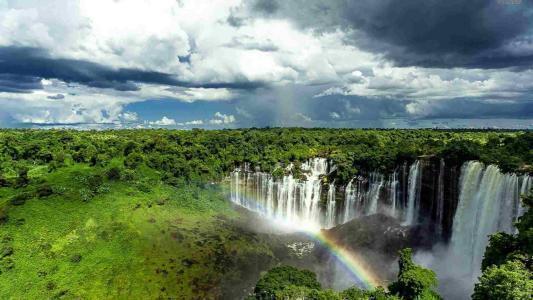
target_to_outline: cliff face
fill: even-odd
[[[407,247],[418,248],[422,246],[419,236],[419,229],[412,227],[402,226],[400,222],[394,218],[383,214],[375,214],[357,218],[343,224],[327,230],[322,230],[322,234],[335,245],[344,249],[353,254],[357,255],[359,261],[365,262],[365,265],[371,269],[374,274],[379,274],[379,280],[385,282],[389,282],[395,279],[397,272],[397,265],[396,261],[400,250]],[[345,288],[350,286],[342,286],[342,281],[338,277],[343,275],[342,270],[336,269],[336,259],[331,255],[331,251],[327,248],[317,245],[314,250],[314,254],[319,261],[327,261],[332,267],[328,274],[323,274],[322,278],[331,283],[331,286],[338,287],[333,284],[341,282],[339,288]]]
[[[238,169],[231,174],[231,198],[233,202],[271,218],[285,221],[296,227],[330,228],[346,223],[355,218],[376,214],[384,214],[394,218],[403,225],[420,228],[434,242],[447,242],[451,240],[453,225],[461,193],[468,195],[463,202],[475,201],[476,197],[487,197],[483,191],[494,185],[498,192],[494,203],[505,213],[502,222],[511,227],[513,221],[520,213],[520,194],[528,191],[531,184],[531,177],[512,174],[504,174],[495,166],[486,166],[478,162],[467,162],[461,165],[450,163],[436,157],[420,157],[415,162],[399,164],[392,173],[364,172],[353,178],[345,185],[335,185],[335,167],[327,159],[317,158],[302,165],[304,179],[295,178],[290,174],[277,178],[263,172]],[[475,178],[461,183],[462,178],[475,164]],[[489,169],[496,181],[479,185]],[[472,218],[476,218],[476,212],[472,211]]]
[[[443,160],[432,157],[420,157],[417,174],[413,177],[412,166],[406,163],[396,167],[394,174],[390,176],[386,183],[382,184],[385,188],[380,191],[379,202],[380,212],[394,216],[405,223],[406,212],[410,209],[415,210],[412,225],[417,224],[419,229],[432,234],[432,240],[447,241],[451,238],[451,230],[459,196],[459,183],[461,167],[457,165],[448,164]],[[371,180],[364,180],[365,184],[361,189],[370,189],[372,184]],[[345,188],[341,188],[337,194],[340,199],[345,192]],[[413,198],[414,207],[409,207],[409,197]],[[362,178],[371,178],[371,173],[362,174]],[[397,181],[396,185],[391,183],[393,176]],[[391,211],[394,200],[395,212]]]
[[[421,182],[420,195],[419,222],[430,232],[434,232],[436,238],[442,239],[447,241],[450,238],[454,215],[457,207],[459,192],[458,188],[460,175],[460,166],[452,165],[448,165],[443,160],[430,158],[421,160]]]

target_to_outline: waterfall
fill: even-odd
[[[347,222],[356,217],[362,215],[369,215],[378,213],[380,206],[380,201],[383,197],[385,187],[391,186],[391,183],[387,182],[382,174],[375,172],[370,174],[368,179],[361,176],[358,176],[352,179],[345,188],[345,199],[343,217],[343,223]],[[396,193],[388,193],[390,197]],[[395,202],[395,200],[389,200],[388,203]]]
[[[345,200],[344,204],[343,223],[344,223],[350,220],[355,216],[356,206],[356,201],[359,197],[357,193],[359,192],[358,186],[360,183],[358,178],[353,178],[347,185],[345,189]]]
[[[335,201],[336,194],[335,196],[336,189],[334,183],[330,183],[332,184],[329,184],[327,198],[326,219],[325,224],[327,228],[335,227],[336,223],[336,199]]]
[[[436,219],[435,221],[436,225],[436,232],[438,236],[442,236],[443,230],[444,203],[444,181],[445,163],[443,159],[440,160],[437,186],[437,196]]]
[[[420,191],[420,184],[421,176],[420,167],[420,163],[421,162],[417,161],[411,165],[409,170],[408,181],[408,197],[407,210],[404,225],[412,225],[416,223],[418,214],[417,213],[418,204]]]
[[[381,190],[384,184],[384,180],[383,175],[382,175],[378,173],[371,173],[369,182],[370,184],[367,197],[368,201],[368,206],[366,210],[366,214],[368,215],[377,213],[378,207],[378,202],[380,195]]]
[[[397,214],[398,205],[397,201],[398,191],[398,187],[399,183],[398,178],[398,173],[396,169],[390,177],[389,182],[389,192],[390,198],[391,212],[392,216],[397,217],[398,213]]]
[[[481,261],[488,242],[488,236],[496,231],[513,232],[513,223],[521,212],[520,197],[520,192],[527,192],[532,180],[527,175],[519,177],[515,174],[504,174],[494,165],[485,166],[479,162],[470,161],[464,164],[461,171],[459,201],[453,222],[451,245],[451,249],[455,260],[459,260],[460,275],[476,278],[480,271]]]
[[[469,270],[478,269],[473,260],[482,257],[488,234],[498,230],[514,232],[513,223],[523,212],[519,196],[527,192],[533,184],[533,180],[528,176],[518,176],[514,174],[502,174],[498,168],[492,165],[486,166],[478,162],[468,162],[463,165],[458,179],[450,178],[454,173],[449,171],[443,159],[432,168],[429,161],[416,161],[410,165],[403,164],[390,174],[386,175],[376,172],[358,175],[351,179],[344,188],[336,186],[334,182],[327,184],[323,177],[335,169],[325,158],[314,158],[300,165],[304,179],[293,177],[290,171],[295,167],[290,164],[286,169],[287,175],[275,179],[271,174],[256,170],[252,171],[249,164],[244,164],[242,168],[237,168],[231,175],[231,200],[235,203],[268,217],[288,221],[294,224],[309,225],[322,228],[329,228],[349,221],[360,216],[382,213],[388,214],[399,219],[405,225],[420,225],[429,230],[434,230],[434,234],[437,239],[446,238],[451,231],[451,243],[459,253],[466,252],[468,258],[464,265],[469,265]],[[454,180],[458,182],[458,192],[457,196],[447,191],[449,183],[455,185]],[[456,211],[453,221],[450,209]],[[336,191],[344,191],[341,197]],[[433,177],[421,179],[423,175]]]
[[[279,180],[277,180],[267,173],[250,171],[248,166],[245,165],[244,171],[238,168],[231,174],[231,200],[237,204],[268,217],[282,219],[297,224],[303,224],[324,227],[329,225],[323,216],[328,212],[321,208],[322,181],[321,177],[327,174],[328,168],[328,163],[326,159],[322,158],[316,158],[306,162],[301,165],[302,172],[306,178],[305,180],[295,179],[292,174],[285,175]],[[325,204],[335,206],[335,198]],[[334,198],[334,192],[335,188],[330,185]],[[288,167],[289,171],[293,166]],[[335,212],[335,207],[331,210]]]
[[[525,195],[530,192],[530,191],[533,186],[533,178],[532,178],[529,176],[524,176],[522,179],[522,181],[520,191],[520,195]],[[522,205],[521,206],[519,201],[517,208],[517,218],[520,216],[522,216],[524,212],[524,209]]]

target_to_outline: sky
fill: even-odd
[[[296,126],[301,127],[466,127],[533,128],[533,1],[529,0],[290,0],[0,0],[0,127],[145,128],[222,128]]]

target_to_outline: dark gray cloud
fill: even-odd
[[[276,12],[280,7],[278,1],[274,0],[254,0],[252,4],[253,9],[256,11],[266,14],[272,14]]]
[[[424,101],[404,100],[384,98],[334,95],[319,97],[312,97],[324,87],[295,85],[268,90],[260,89],[235,101],[236,116],[239,121],[239,125],[248,127],[279,126],[371,127],[380,127],[387,126],[389,120],[401,119],[414,122],[418,121],[438,119],[530,119],[533,114],[533,101],[525,99],[505,100],[495,100],[475,98],[463,98],[457,99]],[[406,127],[417,124],[406,123]],[[433,126],[426,122],[424,126]]]
[[[533,100],[523,100],[495,101],[475,99],[452,99],[445,100],[417,103],[421,110],[420,118],[425,118],[429,119],[438,118],[460,118],[464,119],[475,118],[531,118],[533,115]]]
[[[314,28],[319,31],[332,30],[336,28],[353,29],[353,36],[347,41],[367,50],[384,54],[401,66],[417,65],[427,67],[442,67],[497,68],[512,67],[527,68],[533,66],[533,58],[531,38],[533,34],[533,2],[524,0],[514,5],[511,1],[487,0],[402,0],[334,0],[326,2],[317,0],[301,0],[289,1],[267,0],[260,1],[250,0],[248,10],[261,16],[282,17],[290,18],[302,26]],[[506,47],[511,41],[531,41],[522,45],[526,51]]]
[[[66,97],[62,94],[56,94],[58,95],[49,96],[46,98],[53,100],[60,100],[65,98]]]
[[[518,5],[502,4],[494,0],[450,0],[446,1],[432,0],[410,0],[401,2],[390,0],[382,1],[361,0],[357,1],[345,1],[344,18],[353,27],[363,31],[368,37],[393,46],[385,52],[401,65],[417,64],[427,66],[437,66],[450,67],[454,66],[499,67],[531,65],[531,57],[517,57],[500,50],[505,43],[526,33],[532,26],[531,1],[523,1]]]
[[[92,87],[110,89],[121,91],[135,91],[139,90],[137,83],[157,84],[193,88],[221,88],[244,89],[254,89],[265,85],[264,83],[247,81],[223,82],[192,82],[182,81],[169,74],[133,69],[114,69],[104,65],[81,60],[52,58],[43,49],[14,47],[1,47],[0,52],[0,76],[0,91],[20,92],[43,88],[40,84],[40,79],[58,79],[68,83],[77,83]],[[15,78],[15,80],[8,79]]]
[[[17,93],[28,93],[34,90],[42,89],[41,81],[39,77],[29,76],[10,74],[0,74],[0,92]]]
[[[314,86],[293,85],[267,90],[261,89],[240,99],[235,103],[237,119],[245,126],[327,126],[331,123],[342,122],[343,126],[371,124],[375,127],[383,118],[402,117],[408,117],[405,106],[411,102],[388,99],[371,99],[363,97],[333,95],[316,98],[312,97],[324,88],[323,86]]]

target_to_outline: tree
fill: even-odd
[[[133,169],[137,168],[139,165],[143,163],[144,159],[142,155],[138,153],[134,152],[135,153],[131,153],[125,158],[124,162],[124,166],[128,168]]]
[[[291,266],[283,266],[272,268],[269,272],[262,276],[256,285],[254,291],[256,295],[257,299],[270,299],[281,293],[287,288],[291,287],[291,293],[298,293],[302,292],[306,289],[319,290],[321,287],[319,282],[317,281],[316,276],[313,272],[306,270],[301,270]]]
[[[531,257],[533,256],[533,193],[530,191],[528,195],[523,197],[523,201],[526,211],[519,219],[515,225],[518,230],[518,234],[514,235],[500,232],[491,235],[482,263],[482,274],[472,296],[473,300],[490,299],[515,300],[522,299],[530,299],[533,294],[533,269]]]
[[[532,274],[521,261],[515,260],[510,260],[499,266],[493,265],[487,268],[483,273],[475,287],[472,297],[473,300],[517,300],[530,299],[533,294],[533,285]]]
[[[432,288],[437,286],[436,274],[432,270],[426,269],[415,264],[412,260],[412,251],[409,247],[400,251],[398,279],[389,286],[389,290],[391,294],[396,295],[406,300],[419,300],[441,299],[440,297]]]
[[[19,165],[17,168],[17,175],[18,175],[16,179],[16,187],[22,187],[26,186],[29,182],[28,174],[29,170],[26,166],[22,165]]]
[[[490,236],[489,241],[489,245],[486,249],[482,263],[482,270],[484,270],[491,266],[504,264],[510,254],[517,250],[518,246],[516,237],[512,235],[502,232],[498,232]]]
[[[508,260],[517,259],[521,257],[531,257],[533,253],[533,194],[530,190],[528,196],[524,195],[522,199],[523,204],[526,208],[525,212],[518,220],[515,224],[519,234],[513,235],[501,232],[496,233],[490,236],[489,243],[486,249],[482,263],[482,271],[493,265],[499,266]]]

